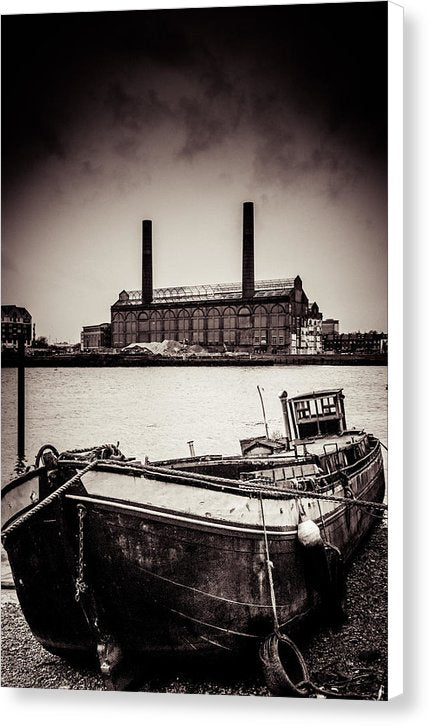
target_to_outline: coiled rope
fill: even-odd
[[[58,458],[61,460],[68,457],[70,455],[86,454],[92,452],[96,455],[99,452],[106,449],[111,449],[114,453],[118,454],[118,449],[119,441],[118,445],[107,443],[95,446],[78,449],[78,448],[65,451],[60,454]]]

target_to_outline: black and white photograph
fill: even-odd
[[[390,2],[362,2],[8,14],[2,16],[2,414],[1,684],[3,688],[54,689],[370,701],[388,701],[389,367],[388,266],[388,50]]]

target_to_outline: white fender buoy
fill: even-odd
[[[298,541],[305,547],[312,547],[322,544],[322,540],[319,527],[314,521],[308,518],[305,514],[301,514],[297,530]]]

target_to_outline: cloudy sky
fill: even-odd
[[[36,324],[36,334],[77,342],[82,326],[110,320],[110,308],[122,289],[133,290],[141,288],[141,218],[153,219],[154,287],[241,280],[241,202],[255,201],[255,273],[257,279],[300,276],[309,299],[316,300],[325,317],[339,317],[341,330],[387,329],[387,109],[387,3],[368,3],[187,10],[6,16],[2,18],[3,64],[2,303],[27,306]]]

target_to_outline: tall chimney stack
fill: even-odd
[[[153,299],[152,259],[152,220],[143,220],[142,223],[142,301],[145,303],[151,303]]]
[[[255,292],[254,281],[254,207],[253,202],[245,202],[243,205],[243,249],[242,272],[242,295],[243,299],[252,298]]]

